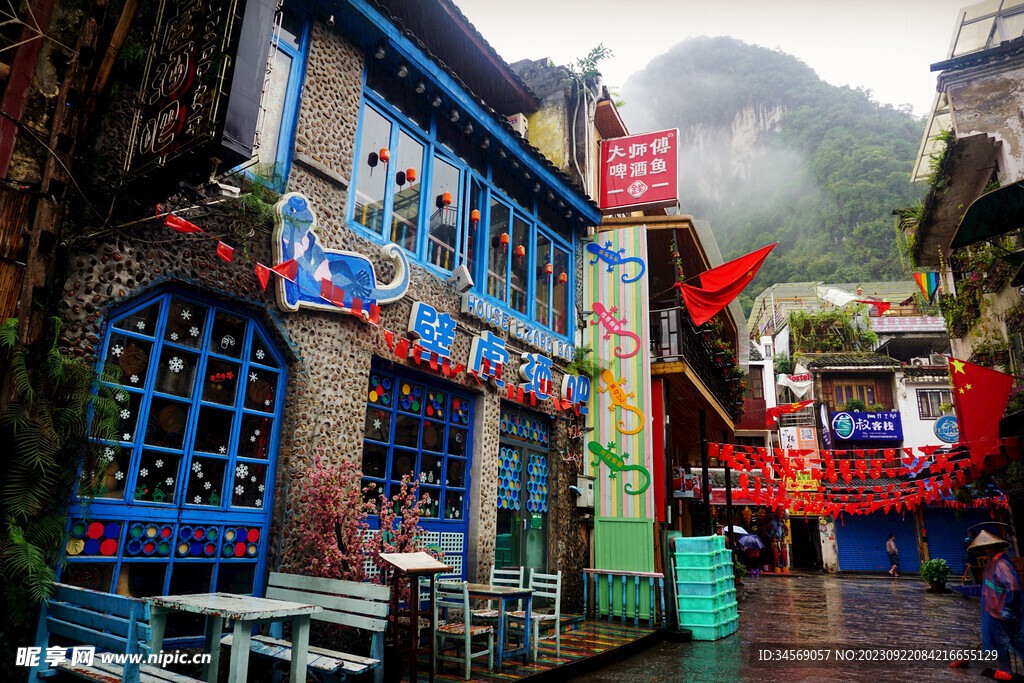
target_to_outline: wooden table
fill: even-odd
[[[453,571],[453,568],[442,563],[423,551],[408,553],[381,553],[380,558],[385,561],[390,568],[391,574],[392,606],[391,613],[394,619],[393,635],[394,643],[398,653],[405,656],[411,683],[418,683],[417,667],[419,654],[427,654],[432,660],[435,644],[434,631],[436,627],[433,607],[434,587],[436,576],[441,573]],[[421,578],[427,578],[429,583],[429,610],[430,629],[429,648],[419,648],[419,623],[421,608],[419,591]],[[408,648],[400,648],[399,617],[408,616],[410,626],[410,640]],[[409,587],[408,611],[399,611],[399,585],[405,580]],[[432,665],[429,670],[428,679],[430,683],[434,682],[434,673]]]
[[[203,675],[209,683],[216,683],[218,678],[220,644],[224,619],[234,620],[232,647],[228,681],[246,681],[252,628],[253,624],[290,620],[292,624],[292,640],[293,646],[290,670],[290,683],[305,683],[310,621],[310,615],[324,610],[321,606],[226,593],[204,593],[147,598],[151,608],[150,624],[152,635],[152,651],[159,654],[163,643],[167,614],[172,611],[194,613],[206,616],[206,645],[211,657],[209,665],[204,666]]]
[[[467,583],[470,598],[493,600],[498,602],[499,617],[497,625],[498,631],[495,667],[497,672],[501,671],[503,657],[525,654],[524,664],[528,661],[530,650],[532,603],[533,590],[528,588],[520,588],[494,585]],[[505,651],[505,626],[506,602],[514,602],[522,599],[525,605],[524,636],[522,647]]]

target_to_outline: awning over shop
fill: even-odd
[[[1009,232],[1024,226],[1024,183],[1018,182],[981,195],[968,207],[961,220],[951,245],[954,249],[971,245]]]

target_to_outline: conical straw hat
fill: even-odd
[[[974,541],[970,544],[969,549],[973,549],[982,547],[1002,545],[1009,545],[1009,542],[994,535],[982,529],[977,536]]]

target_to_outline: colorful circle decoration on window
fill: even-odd
[[[547,512],[548,508],[547,495],[548,491],[547,482],[548,470],[546,457],[539,454],[531,454],[527,469],[528,478],[527,489],[527,511],[534,512]]]
[[[393,382],[391,378],[387,377],[382,377],[376,374],[371,374],[370,381],[370,387],[368,399],[370,403],[387,406],[391,406]]]
[[[126,546],[126,554],[133,556],[166,556],[170,554],[174,538],[174,528],[172,524],[144,523],[135,522],[129,525]]]
[[[121,523],[111,522],[105,523],[97,521],[89,522],[82,520],[74,520],[71,525],[70,536],[66,549],[69,556],[111,556],[116,554],[119,546],[121,527]]]
[[[201,525],[191,526],[183,525],[178,531],[177,556],[182,557],[212,558],[217,555],[218,548],[217,543],[222,534],[221,527]]]
[[[428,390],[425,411],[425,416],[441,420],[445,419],[446,403],[446,395],[440,391],[432,390]]]
[[[514,438],[531,442],[544,447],[548,446],[548,439],[549,427],[547,418],[533,417],[504,410],[501,413],[500,428],[500,433]]]
[[[399,387],[399,398],[398,407],[402,410],[408,412],[419,413],[421,408],[423,391],[421,386],[408,382],[402,382]]]
[[[516,510],[520,509],[519,491],[520,487],[520,475],[522,468],[521,456],[517,450],[502,448],[500,452],[498,483],[497,505],[498,509]]]
[[[469,421],[469,413],[470,403],[465,399],[460,399],[452,397],[451,416],[451,422],[455,424],[468,425]]]
[[[260,528],[238,527],[229,527],[224,530],[222,539],[221,552],[222,557],[247,558],[256,557],[259,550],[258,545],[261,534]]]

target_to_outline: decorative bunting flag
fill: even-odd
[[[776,422],[781,415],[786,414],[794,413],[814,403],[813,399],[806,401],[782,405],[770,408],[766,410],[766,426],[771,426]]]
[[[876,317],[881,317],[890,309],[892,304],[888,302],[871,300],[854,300],[858,303],[874,306],[877,310]]]
[[[165,217],[165,225],[175,230],[176,232],[184,234],[204,232],[200,227],[190,222],[171,213]]]
[[[297,274],[298,263],[293,258],[288,260],[271,268],[274,272],[288,280],[294,281]]]
[[[913,275],[915,281],[926,298],[929,304],[933,303],[934,299],[939,287],[939,274],[936,272],[920,272]]]
[[[268,285],[271,269],[259,263],[255,263],[255,272],[263,290],[265,291]]]
[[[230,263],[233,259],[234,249],[223,242],[218,241],[216,249],[217,255],[225,261]]]

